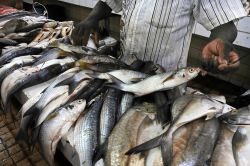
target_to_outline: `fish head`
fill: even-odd
[[[196,77],[199,73],[201,71],[200,68],[196,67],[186,67],[188,68],[184,68],[176,72],[178,73],[174,74],[177,76],[175,77],[182,78],[188,80],[190,80]]]
[[[228,113],[222,116],[221,118],[224,122],[234,125],[250,125],[250,111],[249,107],[244,107],[239,109],[237,109],[239,110],[235,109]]]
[[[80,108],[85,108],[86,104],[86,100],[84,99],[80,99],[76,100],[69,104],[67,106],[68,109],[72,109],[70,110],[77,108],[75,109]]]

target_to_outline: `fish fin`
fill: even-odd
[[[159,136],[150,140],[146,142],[131,149],[124,154],[126,155],[136,154],[153,148],[154,148],[160,145],[162,140],[162,135]]]
[[[173,148],[172,141],[172,135],[171,133],[166,136],[163,136],[163,137],[161,145],[161,151],[162,155],[163,163],[164,166],[169,165],[171,165],[172,161]]]
[[[124,84],[125,84],[123,81],[117,78],[110,74],[106,73],[110,78],[112,81],[113,82],[119,85]]]
[[[99,159],[100,161],[101,157],[102,159],[108,147],[108,142],[107,139],[104,143],[96,148],[96,151],[93,158],[93,164],[95,164]]]
[[[205,120],[209,120],[215,117],[215,114],[213,113],[208,113]]]
[[[175,73],[173,73],[170,75],[161,82],[164,83],[172,79],[173,79]]]

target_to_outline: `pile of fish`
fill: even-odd
[[[230,156],[235,165],[249,162],[247,155],[248,148],[244,146],[248,140],[248,127],[237,127],[237,125],[249,125],[250,116],[248,107],[237,110],[226,103],[224,99],[217,96],[193,93],[174,99],[169,94],[173,93],[173,89],[195,78],[200,72],[199,68],[189,67],[166,73],[162,67],[152,62],[145,62],[138,60],[132,64],[128,65],[113,57],[100,54],[100,48],[92,48],[72,45],[69,36],[73,27],[72,22],[58,22],[46,19],[27,12],[16,12],[0,18],[1,32],[0,44],[2,51],[0,62],[1,103],[4,113],[9,113],[15,121],[16,116],[21,116],[20,130],[15,138],[19,141],[25,141],[32,151],[37,142],[42,154],[49,165],[54,165],[54,156],[59,142],[63,139],[70,145],[74,151],[72,158],[73,165],[81,165],[88,166],[95,165],[102,158],[105,165],[110,166],[127,165],[131,166],[146,165],[150,166],[169,165],[222,165],[229,161]],[[17,98],[20,93],[31,94],[23,104],[18,115],[12,109],[12,99]],[[9,25],[14,26],[10,32]]]

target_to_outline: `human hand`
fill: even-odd
[[[223,40],[217,38],[212,41],[205,46],[202,51],[202,65],[204,69],[213,73],[221,73],[226,74],[230,72],[236,71],[239,67],[240,63],[239,60],[239,56],[235,51],[231,43],[224,42]]]
[[[98,28],[98,20],[92,19],[86,19],[78,24],[73,30],[71,36],[74,45],[82,45],[82,44],[86,46],[89,38],[90,34],[96,32]]]

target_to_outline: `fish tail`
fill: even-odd
[[[162,135],[159,136],[146,142],[131,149],[124,154],[128,155],[135,154],[151,149],[156,147],[160,145],[162,140]]]
[[[30,115],[31,115],[38,111],[40,109],[36,108],[35,104],[36,105],[35,103],[31,108],[30,108],[24,113],[24,117]]]
[[[106,86],[117,89],[124,91],[126,91],[127,87],[126,89],[126,84],[124,82],[117,78],[112,75],[111,75],[107,73],[106,73],[110,78],[113,83],[107,83]]]
[[[161,151],[162,155],[163,163],[164,166],[168,166],[171,165],[172,161],[173,148],[172,145],[172,134],[167,134],[169,135],[163,136],[163,137],[161,145]]]
[[[105,142],[96,148],[96,153],[94,155],[93,160],[93,164],[94,164],[99,160],[104,157],[105,151],[107,150],[108,146],[108,144],[106,140]]]

